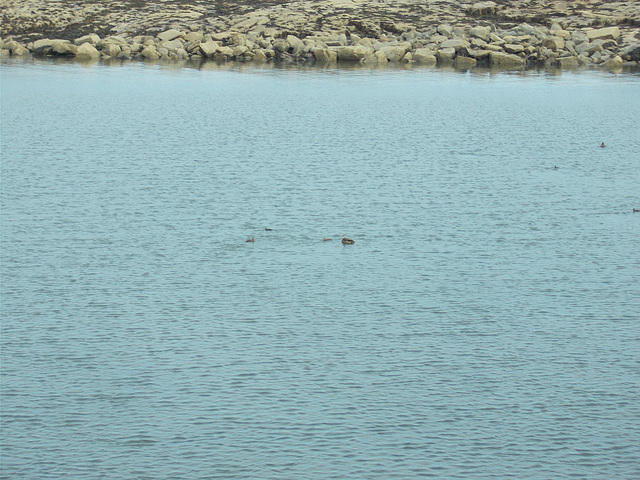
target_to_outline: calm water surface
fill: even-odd
[[[120,67],[7,63],[1,66],[1,375],[2,479],[489,479],[634,479],[640,477],[640,249],[640,182],[640,76],[599,73],[460,73],[435,70],[344,71],[243,69],[179,70],[139,65]],[[357,241],[352,247],[339,243],[343,233]]]

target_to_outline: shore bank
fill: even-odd
[[[112,59],[158,61],[278,62],[327,65],[356,62],[365,65],[377,66],[393,63],[428,65],[451,65],[457,68],[489,67],[506,68],[567,68],[590,67],[619,71],[638,68],[640,64],[640,4],[633,2],[602,3],[589,0],[552,2],[485,1],[473,3],[446,1],[382,1],[375,3],[347,0],[314,0],[306,2],[207,2],[193,0],[171,3],[130,0],[99,3],[90,1],[75,5],[55,0],[43,6],[32,0],[0,1],[3,8],[0,47],[0,57],[70,57],[85,61]]]

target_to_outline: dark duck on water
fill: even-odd
[[[346,235],[343,235],[342,240],[342,244],[349,245],[351,245],[355,243],[355,241],[351,239],[346,237]]]

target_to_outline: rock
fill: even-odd
[[[373,49],[369,49],[361,45],[356,45],[354,46],[348,46],[340,48],[337,52],[337,56],[338,60],[345,61],[359,61],[367,55],[373,53]]]
[[[406,54],[410,49],[410,44],[402,44],[400,45],[393,45],[381,47],[378,51],[383,53],[388,61],[395,62],[400,61]]]
[[[50,47],[53,45],[53,40],[47,39],[41,39],[34,42],[33,43],[33,50],[35,51]]]
[[[438,62],[434,52],[429,49],[425,48],[419,48],[414,51],[412,58],[415,63],[427,65],[434,65]]]
[[[304,42],[297,37],[293,35],[288,35],[286,40],[290,46],[289,53],[295,56],[298,56],[304,52],[305,48]]]
[[[623,66],[623,61],[621,57],[617,55],[615,55],[610,58],[602,64],[602,67],[608,70],[621,70]]]
[[[316,48],[312,52],[317,62],[323,64],[329,63],[333,63],[337,61],[337,51],[327,48]]]
[[[497,10],[497,4],[492,1],[484,1],[482,2],[478,2],[473,4],[468,11],[470,15],[481,17],[479,16],[495,15]]]
[[[472,28],[471,28],[469,32],[469,36],[481,39],[486,42],[490,42],[490,35],[491,31],[490,27],[477,26]]]
[[[620,54],[622,58],[628,61],[640,61],[640,43],[635,43],[621,49]]]
[[[101,55],[95,47],[87,42],[79,46],[76,52],[76,58],[81,59],[87,59],[94,60],[99,59]]]
[[[200,51],[204,57],[209,58],[213,58],[216,53],[219,50],[220,46],[218,43],[212,40],[208,41],[200,44],[199,47]]]
[[[544,47],[554,51],[562,50],[564,47],[564,39],[560,37],[554,36],[545,39],[542,44]]]
[[[102,48],[102,53],[111,57],[117,57],[121,50],[120,46],[113,43],[103,43]]]
[[[182,36],[184,34],[178,30],[174,29],[171,29],[164,32],[157,34],[157,38],[164,42],[165,41],[170,41]]]
[[[596,39],[616,39],[620,36],[620,32],[619,27],[615,26],[613,27],[608,27],[594,30],[590,30],[586,32],[587,37],[590,42]]]
[[[160,44],[162,47],[167,49],[170,51],[177,51],[178,49],[182,49],[184,46],[183,42],[177,39],[175,39],[171,41],[165,41]]]
[[[437,30],[439,34],[440,34],[446,37],[451,37],[453,33],[453,29],[451,25],[445,24],[439,26]]]
[[[96,45],[100,42],[100,38],[97,34],[93,33],[92,34],[86,35],[78,38],[74,40],[74,44],[78,46],[79,46],[85,43],[89,43],[91,45]]]
[[[469,49],[468,48],[467,53],[470,57],[474,58],[479,61],[485,61],[489,58],[491,51],[483,49]]]
[[[54,40],[51,46],[52,52],[62,56],[68,55],[75,56],[78,47],[65,40]]]
[[[519,67],[524,66],[525,62],[523,58],[519,57],[516,55],[499,52],[490,52],[489,58],[490,64],[494,66],[511,67]]]
[[[460,38],[453,38],[445,41],[440,44],[440,48],[444,49],[449,48],[453,48],[456,52],[463,48],[467,48],[471,45],[466,39]]]
[[[154,45],[148,45],[143,48],[143,49],[141,53],[141,56],[146,59],[151,60],[157,60],[161,58],[161,53],[156,49]]]
[[[558,59],[558,65],[562,68],[574,68],[579,66],[580,64],[577,57],[573,56],[570,56],[566,57],[562,57]]]
[[[456,68],[461,69],[469,69],[475,67],[477,64],[477,60],[473,58],[462,56],[457,56],[455,59],[454,64]]]
[[[413,63],[413,57],[411,52],[407,52],[403,58],[401,60],[402,63]]]
[[[508,53],[515,54],[521,53],[524,52],[524,48],[522,45],[518,44],[504,44],[503,47],[504,51]]]
[[[602,41],[597,39],[596,41],[589,43],[584,43],[580,44],[575,47],[575,51],[580,55],[587,54],[585,55],[589,56],[596,52],[604,50],[601,45]]]
[[[436,56],[438,61],[438,63],[444,63],[449,62],[454,58],[455,54],[455,48],[451,47],[447,47],[449,48],[440,49],[436,52]]]
[[[203,40],[204,36],[201,32],[188,32],[184,37],[184,41],[188,44],[194,42],[200,42]]]

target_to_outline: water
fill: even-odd
[[[256,69],[179,69],[139,65],[117,67],[8,63],[2,64],[2,404],[2,479],[392,479],[585,478],[632,479],[640,477],[640,244],[640,194],[640,76],[599,73],[462,73],[422,69],[377,71]],[[356,240],[353,246],[340,245],[343,233]]]

